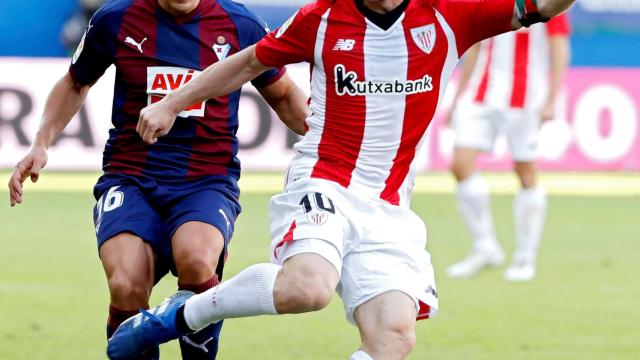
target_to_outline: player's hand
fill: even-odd
[[[546,122],[554,119],[555,115],[555,103],[552,101],[546,101],[540,113],[542,122]]]
[[[443,117],[442,121],[442,125],[450,128],[452,126],[453,116],[457,106],[456,106],[455,102],[451,107],[445,114]]]
[[[48,157],[45,147],[37,146],[33,146],[29,151],[29,152],[16,166],[8,184],[10,196],[10,202],[11,206],[22,203],[23,185],[24,182],[29,176],[34,183],[38,181],[40,170],[45,167]]]
[[[157,138],[168,134],[174,123],[178,113],[179,112],[174,110],[167,98],[167,96],[160,101],[146,107],[141,110],[139,119],[136,130],[145,143],[152,144],[157,143]]]

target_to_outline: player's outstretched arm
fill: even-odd
[[[277,114],[283,123],[294,132],[299,135],[304,135],[306,131],[305,126],[305,119],[310,114],[310,110],[307,104],[307,98],[300,88],[298,88],[288,75],[284,74],[279,80],[263,88],[259,88],[258,91]]]
[[[453,113],[457,107],[458,101],[466,89],[471,78],[478,59],[481,47],[481,43],[477,43],[467,50],[464,56],[460,71],[460,77],[452,105],[448,112],[443,119],[443,125],[450,126],[452,122]]]
[[[549,41],[550,53],[550,59],[551,69],[549,85],[549,92],[545,103],[542,110],[541,117],[543,121],[548,121],[553,119],[555,115],[555,105],[564,76],[568,68],[570,60],[570,50],[569,35],[555,35],[550,37]]]
[[[55,84],[46,101],[44,112],[37,133],[28,153],[16,166],[9,182],[10,205],[14,206],[22,202],[23,186],[24,182],[29,176],[34,183],[38,180],[40,171],[46,164],[48,159],[47,150],[53,141],[68,124],[74,115],[80,108],[86,97],[91,85],[80,85],[68,73]]]
[[[142,109],[137,127],[137,131],[145,142],[152,144],[157,141],[157,137],[166,135],[170,130],[179,112],[191,104],[203,101],[212,98],[228,94],[242,87],[242,85],[269,69],[257,60],[255,53],[255,45],[245,49],[222,61],[209,66],[202,74],[184,86],[168,95],[158,102]]]
[[[538,9],[541,15],[545,18],[551,18],[567,10],[576,0],[537,0],[538,5]]]
[[[533,4],[537,9],[537,14],[543,19],[549,19],[567,10],[576,0],[515,0],[515,8],[514,15],[512,19],[512,25],[514,29],[518,29],[524,25],[528,26],[527,22],[532,20],[531,24],[540,21],[535,15],[528,19],[528,11]]]

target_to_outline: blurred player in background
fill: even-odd
[[[93,189],[97,204],[93,210],[100,257],[107,277],[111,298],[107,331],[109,338],[121,322],[147,307],[152,287],[170,270],[177,275],[179,289],[199,293],[217,285],[221,277],[228,243],[234,230],[234,222],[240,211],[238,181],[240,173],[237,138],[239,91],[186,105],[177,115],[182,120],[167,135],[154,144],[145,144],[135,130],[141,109],[196,78],[207,67],[255,43],[266,34],[265,24],[243,6],[228,0],[109,0],[94,15],[74,56],[69,71],[54,87],[47,100],[41,124],[29,153],[18,164],[9,184],[11,206],[22,202],[22,184],[29,175],[34,183],[47,160],[47,148],[79,109],[91,87],[112,63],[116,68],[112,120],[114,126],[105,147],[103,163],[104,174]],[[251,81],[284,122],[301,134],[308,109],[306,98],[279,66],[254,75]],[[181,338],[183,359],[215,359],[221,323],[197,333]],[[138,358],[158,358],[158,349],[154,348]]]
[[[351,359],[404,359],[414,346],[416,318],[427,318],[438,308],[438,302],[430,256],[426,251],[426,231],[423,221],[408,208],[414,176],[411,166],[459,56],[476,42],[558,14],[571,4],[573,0],[538,0],[539,8],[530,0],[321,0],[305,6],[278,30],[232,58],[210,67],[199,78],[142,111],[138,129],[144,140],[152,143],[175,127],[183,126],[176,114],[186,105],[235,90],[248,80],[270,68],[305,61],[312,64],[310,115],[306,122],[308,129],[303,140],[295,146],[296,155],[288,172],[285,192],[271,198],[272,263],[253,265],[229,280],[200,295],[178,293],[156,308],[138,315],[121,325],[109,342],[108,355],[113,359],[131,359],[139,352],[227,318],[315,311],[327,306],[336,290],[342,298],[348,320],[358,326],[362,341],[361,349],[351,355]]]
[[[70,56],[72,55],[85,32],[87,26],[92,16],[105,1],[103,0],[78,0],[78,9],[75,14],[64,23],[60,36],[61,41],[67,50]]]
[[[511,264],[503,276],[509,281],[527,281],[534,278],[536,271],[536,256],[546,216],[547,198],[545,191],[536,181],[536,165],[538,135],[541,123],[553,119],[560,86],[569,62],[569,23],[567,15],[563,14],[544,24],[537,24],[527,29],[501,35],[473,46],[467,54],[462,69],[460,83],[452,110],[448,116],[456,135],[454,156],[451,168],[458,182],[456,194],[459,210],[472,237],[473,243],[470,253],[462,260],[447,268],[447,275],[454,278],[472,277],[484,268],[502,265],[505,255],[497,240],[491,213],[489,189],[485,181],[475,168],[475,161],[480,152],[491,152],[498,133],[504,133],[507,137],[516,172],[522,187],[515,196],[513,207],[516,247]]]

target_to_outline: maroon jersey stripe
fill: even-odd
[[[230,128],[229,118],[230,114],[229,108],[230,104],[229,95],[207,100],[204,118],[196,117],[195,130],[195,136],[198,140],[193,144],[189,161],[188,177],[199,176],[210,174],[226,174],[228,170],[226,164],[232,163],[233,151],[232,146],[233,140],[233,132]],[[200,50],[200,59],[201,69],[205,69],[210,65],[219,61],[214,51],[214,44],[223,45],[228,44],[231,48],[228,57],[239,51],[240,46],[236,27],[229,17],[217,2],[211,2],[202,8],[199,22]]]
[[[112,153],[105,167],[105,172],[115,172],[133,175],[141,175],[145,167],[149,146],[144,143],[136,132],[136,128],[140,109],[147,105],[146,83],[147,65],[156,58],[156,38],[157,21],[154,10],[149,10],[150,2],[146,1],[138,1],[128,8],[123,18],[116,40],[120,43],[116,56],[116,82],[121,85],[115,90],[124,92],[113,96],[123,96],[122,109],[124,123],[117,127],[118,136],[113,140]],[[144,57],[140,54],[139,50],[131,41],[143,44]]]

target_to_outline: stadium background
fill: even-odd
[[[470,281],[455,282],[438,275],[443,311],[437,318],[419,326],[419,342],[412,359],[635,359],[640,353],[639,309],[640,269],[640,133],[640,0],[579,0],[571,12],[573,57],[556,120],[544,126],[541,139],[543,182],[551,194],[549,216],[541,253],[540,275],[533,284],[505,284],[497,270]],[[39,184],[27,184],[25,204],[16,210],[0,205],[0,359],[103,359],[102,331],[108,295],[94,247],[89,211],[93,201],[89,193],[100,166],[102,148],[109,125],[113,73],[108,73],[92,90],[85,106],[50,151],[50,163]],[[25,153],[36,129],[47,92],[68,67],[68,51],[59,39],[62,25],[77,10],[77,0],[1,2],[0,25],[0,183],[5,184],[11,167]],[[266,260],[268,241],[266,206],[269,195],[281,189],[281,171],[285,168],[296,138],[284,129],[251,87],[247,87],[242,104],[240,139],[242,144],[244,213],[240,219],[227,274],[232,274],[247,264]],[[296,317],[231,321],[225,326],[222,359],[340,359],[357,346],[357,333],[342,318],[339,302],[334,302],[326,312]],[[418,180],[414,208],[430,226],[429,246],[437,273],[464,253],[468,240],[454,206],[452,179],[445,172],[451,154],[452,134],[436,120],[421,159],[422,176]],[[510,208],[516,182],[505,170],[511,168],[504,140],[497,143],[494,155],[481,158],[482,168],[495,171],[488,176],[495,196],[494,213],[501,241],[509,251],[513,245]],[[305,0],[245,0],[274,29]],[[291,66],[289,72],[308,91],[306,66]],[[166,279],[154,294],[154,303],[174,290],[173,280]],[[166,358],[176,358],[176,349],[165,348]],[[6,198],[7,192],[2,184],[0,196]],[[449,94],[442,107],[448,107]]]

